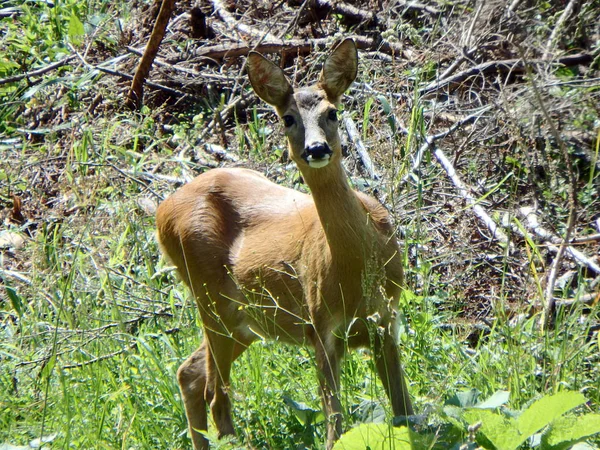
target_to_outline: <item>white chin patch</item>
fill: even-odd
[[[325,157],[321,159],[313,159],[310,155],[308,158],[308,163],[311,168],[322,168],[328,165],[330,161],[330,155],[325,155]]]

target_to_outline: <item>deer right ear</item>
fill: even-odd
[[[248,70],[248,75],[252,86],[256,94],[267,103],[275,107],[283,108],[294,91],[281,68],[257,52],[250,52],[247,60]]]

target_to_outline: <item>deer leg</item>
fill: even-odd
[[[205,393],[208,383],[206,370],[207,348],[207,343],[205,339],[201,345],[178,369],[177,376],[181,391],[186,412],[190,433],[195,450],[202,450],[210,448],[208,442],[203,435],[195,430],[207,430],[207,402],[205,398]]]
[[[374,348],[374,353],[376,364],[376,369],[392,405],[392,409],[395,416],[405,416],[414,414],[403,370],[401,364],[396,342],[389,329],[386,328],[382,335],[375,331]]]
[[[234,427],[231,415],[231,409],[229,396],[230,382],[230,372],[233,361],[245,351],[249,344],[237,340],[233,337],[225,336],[221,334],[212,333],[207,331],[207,336],[209,344],[211,358],[208,361],[208,375],[210,382],[207,391],[213,395],[210,400],[210,407],[212,416],[218,431],[218,438],[228,435],[235,435]]]
[[[332,349],[327,349],[324,341],[318,337],[315,347],[315,354],[319,378],[321,396],[327,423],[327,438],[326,449],[331,450],[335,442],[342,435],[342,407],[339,399],[340,377],[340,361],[343,349],[343,342],[332,342]]]

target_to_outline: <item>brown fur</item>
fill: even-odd
[[[357,53],[353,41],[345,40],[326,63],[318,85],[294,91],[279,68],[256,53],[250,54],[248,62],[250,79],[257,94],[275,107],[280,116],[292,115],[295,123],[286,130],[291,154],[312,192],[310,196],[276,185],[258,173],[243,169],[216,169],[202,174],[163,202],[157,212],[158,238],[164,253],[171,259],[196,299],[205,331],[203,344],[179,369],[178,375],[195,449],[208,448],[208,443],[198,431],[207,428],[206,404],[209,404],[220,436],[234,433],[228,393],[231,364],[258,336],[314,346],[325,412],[328,418],[327,448],[331,448],[342,431],[339,391],[339,367],[345,340],[351,347],[373,345],[377,369],[390,398],[395,416],[413,414],[394,338],[395,307],[402,284],[401,260],[388,213],[377,201],[350,188],[342,165],[337,120],[331,120],[331,112],[356,75]],[[314,142],[326,142],[333,152],[329,164],[320,168],[310,167],[301,154]],[[369,328],[378,327],[379,332],[369,334]]]

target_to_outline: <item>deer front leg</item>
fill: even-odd
[[[322,400],[327,426],[327,438],[326,449],[331,450],[335,442],[342,435],[342,407],[339,399],[340,377],[340,361],[343,349],[343,345],[341,341],[332,343],[331,349],[327,349],[326,342],[328,338],[324,336],[317,339],[315,347],[315,354],[317,366]]]
[[[395,416],[405,416],[414,414],[411,402],[395,339],[392,335],[388,326],[384,330],[380,329],[375,331],[374,348],[374,354],[377,371],[392,405],[392,409]]]

